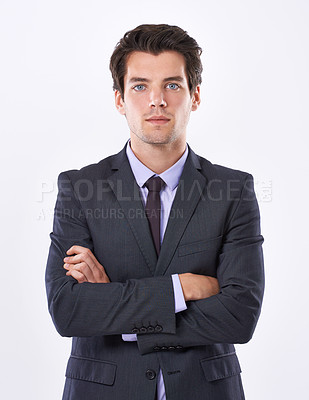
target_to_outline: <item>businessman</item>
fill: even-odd
[[[251,339],[260,313],[264,288],[263,257],[259,210],[253,186],[253,177],[248,173],[213,164],[193,151],[186,142],[186,130],[190,114],[199,107],[202,66],[200,58],[201,50],[196,41],[179,27],[166,25],[141,25],[125,34],[116,46],[110,61],[116,108],[127,120],[130,138],[119,153],[81,169],[60,173],[58,181],[59,188],[46,272],[46,284],[49,310],[57,330],[62,336],[73,337],[71,355],[68,362],[63,400],[192,400],[244,400],[240,366],[234,347],[234,343],[246,343]],[[107,140],[117,132],[105,132]]]

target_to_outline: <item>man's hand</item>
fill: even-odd
[[[69,271],[65,274],[71,276],[76,279],[80,283],[86,282],[97,283],[111,283],[105,271],[104,267],[100,264],[91,251],[87,248],[81,246],[73,245],[66,253],[71,257],[65,257],[64,260],[65,263],[63,267]]]
[[[182,287],[185,300],[186,301],[203,299],[217,294],[219,293],[220,289],[217,279],[209,276],[201,275],[190,273],[179,274],[180,283]]]

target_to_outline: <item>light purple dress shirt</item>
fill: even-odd
[[[130,139],[127,144],[126,151],[127,156],[136,181],[140,189],[144,206],[146,202],[148,190],[144,185],[147,180],[154,175],[162,178],[166,184],[160,193],[161,205],[160,232],[160,238],[162,243],[169,216],[171,208],[176,192],[180,177],[181,176],[188,153],[188,146],[186,146],[186,150],[179,160],[167,170],[160,174],[156,174],[142,163],[134,154],[130,146]],[[174,292],[175,306],[175,313],[185,310],[187,307],[185,301],[178,274],[173,274],[172,279]],[[165,390],[162,371],[160,368],[157,384],[157,400],[166,400]],[[123,334],[122,339],[126,341],[136,341],[137,339],[136,334]]]

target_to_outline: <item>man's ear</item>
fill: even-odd
[[[200,85],[197,85],[197,86],[194,93],[192,97],[192,106],[191,110],[193,111],[197,110],[198,106],[199,106],[201,101],[200,92]]]
[[[115,105],[120,114],[125,115],[125,110],[124,101],[121,96],[120,92],[117,90],[115,90]]]

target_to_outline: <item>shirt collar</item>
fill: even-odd
[[[171,190],[174,190],[177,186],[184,167],[184,165],[188,155],[188,146],[186,145],[185,151],[178,161],[169,168],[160,174],[155,174],[152,170],[147,167],[136,157],[131,148],[130,144],[130,140],[128,140],[126,149],[126,153],[132,170],[136,180],[137,184],[142,187],[148,179],[154,175],[156,176],[160,176]]]

